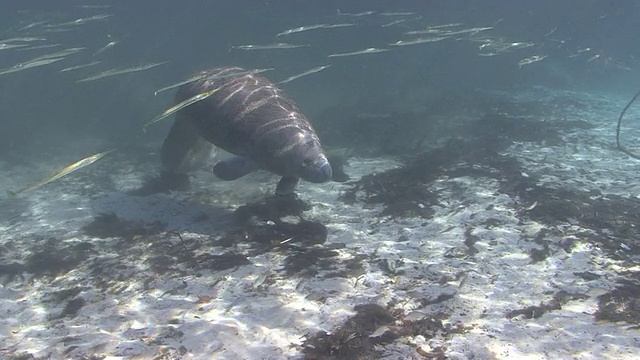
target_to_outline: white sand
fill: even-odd
[[[428,315],[445,312],[449,324],[461,323],[468,331],[426,339],[421,336],[399,338],[382,350],[392,358],[419,358],[416,349],[444,347],[450,359],[638,359],[640,333],[628,324],[596,323],[597,296],[615,287],[617,279],[630,265],[611,259],[595,245],[577,240],[577,247],[569,254],[552,244],[550,257],[533,264],[527,252],[534,246],[530,238],[547,225],[518,219],[518,212],[531,205],[497,192],[499,184],[491,178],[440,178],[429,186],[438,191],[441,203],[432,219],[411,218],[394,220],[378,216],[382,207],[364,209],[361,201],[349,206],[337,199],[349,184],[301,184],[299,194],[313,207],[304,217],[327,225],[329,234],[326,245],[344,243],[335,262],[344,269],[344,262],[363,255],[364,276],[326,278],[326,270],[311,278],[283,275],[284,253],[273,251],[250,257],[251,264],[222,271],[198,269],[186,262],[169,263],[173,268],[162,275],[151,268],[150,257],[179,252],[183,244],[174,232],[178,231],[188,244],[200,244],[197,253],[221,254],[231,250],[212,245],[230,226],[231,213],[237,206],[257,200],[274,189],[276,178],[258,173],[231,183],[218,181],[211,174],[199,173],[190,192],[137,197],[122,193],[139,185],[143,177],[156,172],[158,164],[131,164],[122,153],[103,160],[64,179],[5,202],[0,225],[0,263],[21,262],[36,248],[41,250],[49,237],[68,246],[88,242],[95,246],[74,269],[56,277],[34,277],[26,272],[0,287],[0,357],[27,352],[39,358],[77,358],[94,354],[108,358],[153,358],[164,353],[169,358],[274,359],[302,357],[301,346],[306,334],[334,330],[353,314],[354,305],[376,303],[385,306],[391,301],[406,314],[418,309]],[[585,94],[569,94],[592,104],[587,110],[559,109],[558,114],[591,122],[597,128],[572,131],[565,146],[547,147],[531,143],[514,144],[506,153],[517,157],[527,174],[539,176],[543,185],[571,187],[636,197],[639,193],[638,163],[613,149],[614,121],[624,102],[592,97]],[[113,212],[125,220],[166,223],[168,231],[148,236],[153,241],[131,240],[134,244],[123,247],[121,238],[89,238],[81,229],[99,213]],[[19,167],[1,164],[0,190],[17,189],[56,169],[56,158]],[[572,300],[536,319],[506,318],[506,312],[550,301],[559,290],[588,295],[586,300]],[[345,170],[354,178],[398,166],[397,160],[355,158]],[[479,239],[474,246],[480,251],[473,257],[448,256],[468,249],[463,243],[467,228]],[[55,319],[71,299],[80,297],[86,301],[76,315]],[[385,274],[377,263],[381,260],[398,261],[400,274]],[[421,308],[420,299],[435,299],[442,294],[454,296],[449,300]],[[79,287],[77,295],[60,300],[55,295],[57,291]],[[602,276],[590,282],[574,274],[589,271]],[[574,224],[559,226],[567,236],[579,229]],[[249,243],[231,248],[238,253],[249,248]],[[498,219],[499,226],[485,226],[487,219]],[[625,130],[625,139],[638,139],[630,130]],[[627,254],[638,265],[638,255]],[[196,221],[205,213],[208,221]],[[104,272],[91,274],[99,266]]]

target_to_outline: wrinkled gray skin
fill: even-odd
[[[216,146],[237,156],[218,162],[213,169],[215,175],[224,180],[233,180],[259,169],[263,169],[282,176],[276,190],[276,195],[288,195],[294,193],[299,178],[316,184],[332,180],[332,170],[315,132],[310,123],[293,102],[284,96],[282,91],[264,77],[255,74],[228,76],[244,69],[234,67],[213,69],[202,72],[206,77],[181,87],[176,96],[176,103],[213,89],[218,89],[214,94],[179,111],[174,124],[162,147],[161,154],[163,165],[170,171],[177,173],[189,173],[210,158]]]

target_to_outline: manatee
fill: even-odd
[[[263,76],[237,67],[208,69],[200,73],[195,81],[181,86],[177,92],[175,102],[179,103],[210,90],[219,89],[210,96],[178,111],[173,125],[161,148],[161,156],[164,167],[173,173],[187,173],[195,170],[198,164],[210,160],[216,146],[235,156],[218,162],[213,167],[214,174],[222,180],[233,180],[260,169],[282,176],[275,190],[276,195],[292,195],[300,179],[314,183],[323,183],[332,179],[332,169],[314,129],[309,121],[292,100],[286,97],[281,90]]]

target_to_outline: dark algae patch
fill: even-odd
[[[146,179],[142,185],[138,188],[130,191],[127,193],[134,196],[148,196],[159,193],[167,193],[171,191],[185,191],[191,188],[189,175],[171,172],[167,171],[163,171],[159,176]]]
[[[451,153],[446,148],[434,150],[430,153],[407,160],[406,164],[402,167],[379,173],[364,176],[353,184],[352,188],[343,193],[341,199],[349,204],[355,200],[361,200],[366,204],[382,204],[384,209],[381,215],[395,217],[418,217],[429,218],[433,216],[434,212],[430,207],[438,204],[437,194],[428,189],[428,185],[442,174],[444,168],[457,157],[457,152]],[[364,195],[363,199],[356,199],[356,194],[363,191]]]
[[[379,305],[369,304],[365,305],[359,305],[354,308],[357,314],[347,320],[344,324],[329,334],[323,330],[307,338],[303,345],[303,351],[307,360],[326,360],[330,359],[343,360],[359,360],[378,359],[380,354],[375,348],[375,344],[384,344],[393,341],[398,335],[381,336],[374,338],[370,336],[381,326],[390,325],[394,322],[394,317],[389,311]]]
[[[358,257],[348,260],[338,260],[340,250],[345,244],[326,244],[328,233],[326,226],[321,223],[303,218],[303,213],[311,207],[296,196],[287,196],[281,197],[275,196],[239,207],[235,212],[236,226],[217,240],[216,245],[231,248],[241,244],[250,246],[242,251],[248,256],[255,256],[268,252],[277,252],[286,256],[283,263],[284,276],[302,275],[307,276],[315,276],[321,271],[330,271],[323,276],[330,277],[345,277],[353,275],[360,275],[363,271],[362,258]]]
[[[48,277],[54,278],[75,269],[88,258],[87,257],[94,253],[93,245],[87,242],[73,243],[66,243],[57,238],[48,238],[34,241],[31,252],[26,258],[24,264],[13,263],[9,269],[15,271],[20,270],[30,274],[33,274],[35,278]]]
[[[547,227],[526,239],[531,263],[543,262],[556,251],[572,252],[577,241],[593,244],[606,252],[614,259],[632,264],[636,263],[631,256],[640,252],[640,200],[634,197],[627,197],[567,186],[544,185],[537,174],[525,170],[515,156],[505,154],[504,150],[516,141],[538,143],[545,146],[563,145],[563,133],[591,127],[587,123],[580,121],[560,121],[545,123],[493,112],[466,127],[465,140],[454,138],[439,148],[405,157],[404,164],[398,168],[365,176],[351,183],[351,188],[342,194],[341,200],[347,203],[363,202],[365,207],[371,204],[380,204],[383,208],[379,216],[430,218],[433,214],[431,207],[439,205],[438,194],[429,189],[436,179],[464,177],[494,179],[499,185],[498,193],[506,194],[517,201],[514,206],[515,215],[523,221],[533,220]],[[599,297],[599,308],[595,318],[601,321],[624,321],[636,327],[640,326],[640,278],[635,274],[626,276],[615,290]],[[571,294],[560,290],[551,300],[536,305],[510,311],[504,315],[508,318],[523,317],[529,319],[538,318],[546,313],[558,310],[569,301],[589,298],[584,294]],[[463,239],[468,257],[480,252],[475,245],[478,240],[468,228]],[[592,279],[592,274],[577,275],[587,280]],[[569,225],[578,230],[562,230]],[[487,228],[497,225],[487,223]]]
[[[524,220],[530,219],[552,227],[570,222],[587,230],[576,235],[607,250],[616,258],[621,259],[628,253],[640,252],[640,227],[636,226],[640,221],[640,199],[603,193],[597,190],[582,190],[571,187],[561,188],[541,185],[537,174],[527,174],[516,157],[505,155],[501,152],[516,141],[559,144],[563,133],[590,126],[583,121],[565,121],[543,122],[522,118],[509,117],[501,112],[492,112],[464,127],[465,139],[452,139],[443,146],[417,155],[407,156],[403,166],[383,172],[367,175],[351,183],[351,188],[342,194],[341,200],[347,203],[361,201],[366,205],[379,204],[384,207],[379,216],[432,218],[434,212],[431,207],[440,204],[436,193],[429,188],[438,178],[481,177],[495,179],[500,185],[499,191],[519,201],[518,216]],[[557,236],[550,231],[533,239],[537,246],[529,252],[533,262],[543,261],[551,253],[547,237]],[[573,246],[566,238],[561,245],[565,251],[570,251]],[[473,255],[473,240],[467,235],[466,244]],[[525,209],[533,204],[532,209]]]
[[[636,329],[640,329],[640,272],[623,274],[624,278],[618,281],[619,285],[613,290],[599,297],[598,306],[598,310],[595,316],[598,321],[619,322],[625,322],[632,325]]]
[[[411,319],[403,315],[403,310],[388,309],[376,304],[366,304],[354,306],[355,315],[349,318],[340,326],[332,332],[320,331],[312,335],[307,335],[302,347],[307,360],[345,360],[349,359],[368,360],[387,358],[384,347],[401,337],[421,336],[428,340],[438,336],[444,336],[466,332],[467,328],[460,323],[445,325],[443,320],[450,315],[444,314],[437,314]],[[435,347],[428,351],[416,347],[416,357],[431,359],[446,359],[445,354],[446,349],[441,347]]]
[[[8,262],[6,263],[0,263],[0,283],[4,286],[17,279],[24,281],[25,279],[23,273],[27,270],[24,264],[17,262]]]
[[[156,234],[164,230],[164,225],[157,223],[155,223],[148,225],[138,222],[126,220],[119,217],[114,213],[104,213],[96,215],[93,221],[82,228],[86,235],[99,238],[120,237],[131,240],[135,235],[149,235]]]
[[[207,269],[217,271],[229,269],[252,263],[245,257],[247,256],[230,252],[219,255],[209,254],[211,253],[205,253],[197,256],[195,259],[201,269]]]
[[[573,294],[563,291],[558,291],[550,301],[542,303],[536,306],[531,306],[520,309],[516,309],[508,312],[505,316],[510,319],[515,317],[522,316],[527,319],[538,318],[548,312],[561,309],[563,305],[572,300],[583,300],[588,298],[588,295],[577,294]]]
[[[236,210],[234,214],[238,222],[245,222],[254,217],[260,220],[270,220],[275,221],[287,216],[301,216],[303,212],[309,210],[310,206],[302,200],[296,196],[270,196],[258,202],[247,204],[240,207]]]
[[[306,277],[317,275],[320,270],[333,269],[336,260],[330,259],[339,256],[339,252],[333,249],[317,248],[306,248],[292,249],[291,253],[285,260],[284,264],[287,275],[292,275],[300,273]]]
[[[77,298],[70,300],[65,306],[61,313],[53,318],[62,318],[66,317],[73,318],[77,315],[78,311],[87,303],[82,297],[77,297]]]
[[[439,204],[437,194],[429,190],[429,184],[441,177],[481,176],[495,178],[509,183],[515,176],[525,179],[527,183],[534,183],[536,179],[531,179],[521,176],[522,172],[516,159],[500,155],[499,152],[505,149],[515,141],[543,142],[553,138],[555,143],[560,143],[561,139],[558,132],[562,129],[572,129],[569,124],[558,125],[520,118],[514,118],[492,113],[464,126],[457,132],[465,134],[468,138],[464,140],[454,137],[443,146],[419,154],[406,157],[403,166],[383,172],[364,176],[360,180],[353,182],[353,186],[342,195],[342,200],[348,203],[355,201],[357,192],[365,193],[361,200],[366,204],[382,204],[384,208],[381,216],[402,217],[422,217],[427,219],[433,216],[434,212],[431,207]]]

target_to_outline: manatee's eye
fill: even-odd
[[[303,165],[306,167],[311,167],[309,166],[313,165],[313,159],[309,158],[303,160]]]

